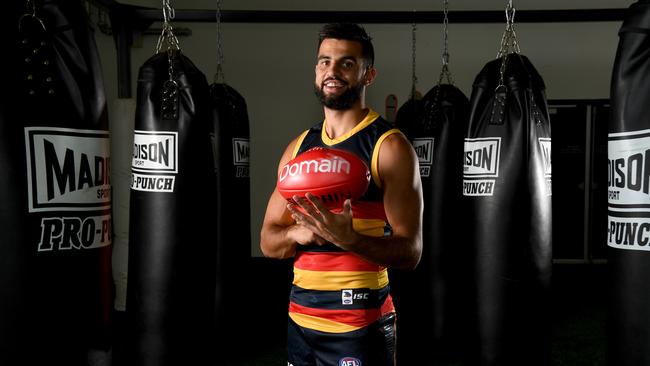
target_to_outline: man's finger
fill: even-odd
[[[316,219],[321,219],[321,215],[317,206],[314,205],[312,201],[308,198],[306,199],[298,196],[294,196],[293,198],[305,211],[305,212],[311,216]]]
[[[318,197],[308,192],[305,196],[313,206],[317,209],[320,214],[320,215],[325,216],[326,214],[330,214],[330,213],[329,209],[325,207],[325,206],[320,200]]]
[[[349,199],[344,200],[343,213],[346,215],[352,216],[351,200]]]

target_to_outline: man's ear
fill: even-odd
[[[365,74],[364,83],[367,86],[371,85],[374,81],[376,77],[377,73],[377,70],[373,67],[369,67],[366,72]]]

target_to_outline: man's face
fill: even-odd
[[[319,49],[315,73],[315,93],[324,106],[331,109],[342,110],[348,109],[358,101],[366,84],[367,67],[362,57],[362,48],[360,42],[327,38],[322,41]]]

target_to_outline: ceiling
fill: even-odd
[[[327,2],[310,0],[220,0],[221,8],[225,10],[275,10],[288,11],[292,10],[327,11],[438,11],[443,10],[443,0],[433,1],[411,0],[328,0]],[[541,10],[626,8],[636,1],[630,0],[511,0],[516,10]],[[449,0],[449,10],[498,10],[505,9],[507,1],[487,0]],[[173,8],[180,9],[216,9],[218,0],[169,0]],[[137,5],[147,7],[160,8],[163,0],[117,0],[121,3]]]

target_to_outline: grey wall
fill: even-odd
[[[312,92],[313,72],[318,24],[256,24],[222,23],[225,59],[224,66],[226,81],[246,97],[251,125],[251,193],[252,253],[261,256],[258,244],[260,227],[268,197],[275,185],[277,162],[287,143],[305,129],[322,119],[322,111]],[[621,22],[586,22],[582,23],[516,23],[516,29],[522,53],[530,58],[546,82],[548,99],[608,98],[610,77],[618,39],[616,35]],[[411,89],[411,24],[367,24],[366,28],[374,39],[378,77],[368,94],[368,104],[383,115],[385,97],[389,94],[397,94],[399,106],[406,101]],[[450,67],[457,86],[469,96],[473,79],[485,63],[496,57],[504,24],[455,24],[452,18],[449,30],[450,44]],[[435,2],[378,0],[356,1],[332,0],[326,3],[311,1],[227,1],[222,1],[223,9],[264,10],[353,10],[440,11],[442,1]],[[442,26],[438,24],[418,24],[417,28],[416,63],[419,90],[423,93],[435,85],[439,74],[442,45]],[[206,75],[211,82],[216,70],[216,23],[172,23],[177,28],[190,28],[193,35],[179,38],[182,49]],[[625,8],[631,4],[630,0],[538,1],[513,1],[517,10],[592,8]],[[98,32],[97,41],[102,59],[109,105],[113,105],[117,95],[116,51],[111,37]],[[138,67],[154,53],[157,36],[145,36],[136,41],[132,56],[133,92],[135,98],[135,86]],[[502,10],[505,1],[451,1],[451,10]],[[177,9],[215,9],[216,1],[171,1]],[[159,1],[130,1],[138,5],[159,7]]]

